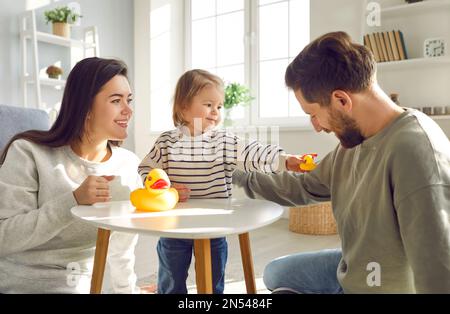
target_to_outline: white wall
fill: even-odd
[[[311,38],[312,40],[326,33],[336,31],[345,31],[355,40],[359,40],[362,36],[361,30],[362,22],[361,13],[362,15],[364,0],[341,0],[337,1],[329,0],[311,0]]]
[[[379,66],[377,74],[380,87],[388,94],[395,93],[399,94],[400,105],[407,107],[426,107],[449,106],[450,92],[450,64],[443,65],[439,64],[433,65],[429,64],[425,66]],[[388,14],[381,14],[380,26],[372,27],[364,26],[365,33],[380,32],[395,30],[401,30],[404,36],[408,58],[413,59],[423,58],[423,49],[424,41],[428,38],[444,37],[448,44],[450,40],[450,11],[447,6],[445,9],[414,10],[404,10]],[[382,8],[405,4],[404,0],[377,0]],[[450,136],[450,119],[436,121],[448,136]]]
[[[158,135],[150,133],[149,119],[150,115],[150,104],[152,100],[152,96],[164,89],[174,90],[178,78],[184,71],[184,20],[183,1],[175,0],[135,0],[134,30],[135,46],[134,56],[136,65],[135,74],[135,126],[135,151],[139,157],[143,158],[150,149]],[[162,11],[166,18],[161,22],[166,23],[163,32],[156,32],[151,29],[151,14],[160,14]],[[168,130],[174,126],[167,126]],[[159,103],[159,106],[168,105]],[[163,49],[167,51],[162,54]],[[166,114],[171,114],[169,110]]]
[[[19,105],[21,102],[20,79],[20,71],[19,20],[18,15],[24,11],[25,7],[25,0],[10,1],[6,0],[0,0],[0,77],[0,104],[10,104]]]

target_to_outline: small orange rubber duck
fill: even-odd
[[[315,157],[317,157],[317,154],[306,154],[302,156],[302,159],[305,161],[299,165],[300,169],[303,171],[310,171],[314,170],[317,166],[314,160]]]
[[[130,193],[130,200],[133,206],[135,206],[137,210],[148,211],[166,211],[174,208],[179,199],[178,193],[176,189],[170,187],[170,181],[164,170],[155,168],[150,171],[147,175],[144,188],[135,190]]]

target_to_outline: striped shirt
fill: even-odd
[[[238,137],[220,129],[214,129],[198,136],[185,135],[178,127],[177,129],[161,133],[151,150],[139,165],[139,173],[144,182],[148,173],[154,168],[164,169],[172,183],[184,184],[191,189],[190,198],[229,198],[232,194],[232,173],[236,168],[246,172],[255,171],[260,171],[268,173],[273,173],[286,170],[285,163],[286,158],[283,150],[278,145],[263,145],[256,141],[246,142]]]

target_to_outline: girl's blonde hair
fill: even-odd
[[[187,124],[182,115],[182,110],[188,108],[194,96],[196,96],[204,87],[211,85],[223,91],[224,87],[223,81],[217,76],[207,71],[199,69],[194,69],[184,73],[178,80],[175,92],[173,106],[173,122],[176,127]]]

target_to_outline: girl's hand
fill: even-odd
[[[300,169],[300,164],[304,162],[302,156],[294,155],[287,155],[286,160],[286,169],[290,171],[299,172],[306,172]]]
[[[91,205],[97,202],[105,202],[110,201],[111,197],[109,189],[109,181],[113,180],[115,176],[88,176],[83,182],[73,193],[78,205]]]
[[[179,196],[179,200],[180,202],[184,202],[188,200],[189,199],[191,190],[186,186],[186,185],[176,183],[172,184],[173,189],[174,187],[178,192]]]

